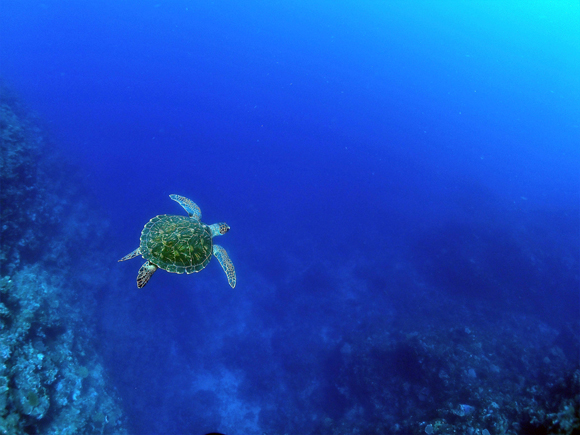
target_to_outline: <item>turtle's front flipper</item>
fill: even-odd
[[[140,247],[128,254],[118,261],[119,262],[131,259],[141,254]]]
[[[171,199],[179,203],[186,211],[190,217],[200,221],[201,217],[201,212],[199,207],[191,200],[179,195],[173,194],[169,195]]]
[[[139,289],[145,286],[151,277],[158,267],[150,262],[148,261],[143,264],[139,270],[137,278],[137,285]]]
[[[213,253],[220,263],[223,269],[227,276],[229,284],[233,289],[236,284],[236,275],[234,266],[228,255],[226,251],[223,247],[213,244]]]

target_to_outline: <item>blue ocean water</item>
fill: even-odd
[[[110,287],[99,293],[98,344],[109,378],[121,397],[131,433],[323,434],[356,433],[424,433],[427,424],[501,433],[497,422],[483,414],[514,399],[482,398],[467,378],[480,380],[482,361],[454,376],[443,354],[420,356],[417,349],[469,347],[449,331],[476,334],[482,343],[501,343],[484,358],[491,362],[499,348],[526,348],[528,337],[514,325],[528,324],[550,333],[536,335],[539,356],[548,358],[564,332],[572,337],[558,345],[571,365],[578,369],[580,186],[580,10],[579,2],[323,1],[49,1],[3,1],[0,7],[0,75],[47,124],[61,151],[79,168],[88,192],[96,198],[95,215],[109,224],[105,242],[111,262],[81,272],[110,280]],[[142,226],[156,214],[185,214],[169,195],[184,195],[199,204],[205,224],[226,221],[232,230],[219,239],[237,268],[237,286],[233,291],[215,259],[199,274],[185,276],[157,271],[144,289],[136,289],[135,280],[141,261],[116,262],[138,246]],[[468,423],[455,407],[464,403],[477,409],[479,419]],[[455,378],[458,385],[471,386],[455,397],[445,378]],[[523,368],[492,363],[505,372]],[[489,374],[487,387],[504,381]]]

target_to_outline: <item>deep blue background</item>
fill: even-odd
[[[209,350],[209,343],[240,330],[250,335],[269,329],[294,336],[296,350],[303,337],[330,329],[337,337],[356,326],[348,322],[375,322],[392,309],[411,323],[423,315],[406,310],[421,298],[420,287],[392,282],[392,270],[402,268],[455,300],[465,298],[466,305],[488,303],[492,310],[519,309],[555,324],[578,316],[577,275],[557,262],[551,270],[537,270],[526,248],[532,246],[554,257],[577,242],[580,159],[580,7],[577,2],[424,2],[122,1],[2,1],[0,5],[0,73],[48,123],[64,150],[80,168],[111,223],[111,247],[117,257],[100,274],[115,276],[122,287],[111,292],[132,293],[141,306],[114,308],[114,298],[103,297],[103,333],[114,345],[118,332],[150,315],[146,324],[158,324],[163,336],[178,345],[175,374],[164,361],[125,377],[119,369],[117,382],[131,384],[142,375],[162,402],[142,403],[134,418],[145,422],[143,412],[176,406],[165,395],[182,376],[183,360],[196,367],[203,352],[188,346],[191,341]],[[182,212],[166,195],[174,193],[190,197],[200,205],[205,222],[225,221],[233,228],[219,243],[227,249],[238,270],[238,286],[232,294],[216,261],[199,275],[185,277],[158,272],[140,294],[133,283],[139,262],[116,264],[115,260],[137,247],[141,226],[155,214]],[[348,314],[353,307],[338,289],[351,275],[366,285],[350,288],[360,305],[353,320]],[[133,336],[127,338],[136,348],[147,346],[155,356],[167,350],[152,335],[146,345]],[[242,355],[238,344],[221,343],[220,356]],[[488,278],[474,282],[469,261],[480,264]],[[254,363],[244,360],[235,367],[247,370]]]

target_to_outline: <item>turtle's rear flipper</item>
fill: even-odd
[[[139,270],[137,278],[137,285],[139,289],[145,286],[151,277],[158,267],[150,262],[148,261],[143,264]]]
[[[234,266],[228,255],[226,251],[223,247],[213,244],[213,253],[220,263],[223,269],[227,276],[229,284],[233,289],[236,284],[236,275]]]
[[[128,254],[118,261],[119,262],[131,259],[141,254],[140,249],[140,247]]]

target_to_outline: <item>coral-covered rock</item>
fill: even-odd
[[[81,325],[81,310],[62,297],[63,289],[51,285],[48,281],[48,276],[39,265],[18,271],[11,280],[4,276],[0,282],[1,296],[5,309],[1,318],[3,323],[0,338],[0,428],[3,433],[22,433],[23,429],[34,427],[35,433],[123,433],[123,420],[116,396],[107,383],[101,363]],[[93,420],[96,414],[104,416],[98,424]],[[56,298],[60,298],[60,304],[56,308],[52,302]]]
[[[344,359],[336,385],[344,396],[344,401],[351,406],[363,403],[369,434],[382,424],[385,432],[450,434],[455,433],[483,434],[486,429],[490,433],[516,434],[521,433],[546,433],[573,434],[580,421],[578,410],[580,403],[580,370],[576,369],[578,362],[567,358],[557,344],[558,332],[532,319],[524,317],[502,319],[481,329],[474,326],[416,332],[389,339],[379,334],[353,343],[349,359]],[[348,411],[336,425],[336,433],[359,429],[366,433],[359,418],[350,421]],[[580,337],[574,336],[572,340],[579,343]]]
[[[107,381],[100,359],[94,348],[95,329],[89,318],[94,309],[94,294],[98,289],[85,286],[79,291],[79,281],[72,280],[82,266],[76,253],[81,247],[89,250],[105,231],[106,224],[90,213],[86,197],[80,194],[81,183],[70,183],[76,172],[55,157],[55,152],[34,119],[3,87],[0,91],[0,236],[0,335],[0,434],[125,434],[123,413],[114,390]]]

